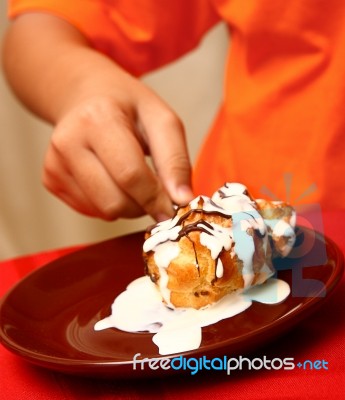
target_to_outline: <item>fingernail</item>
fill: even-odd
[[[194,195],[191,188],[187,185],[181,185],[177,187],[177,193],[178,199],[180,204],[186,204],[190,202],[194,197]]]

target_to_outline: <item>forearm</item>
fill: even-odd
[[[104,95],[110,94],[125,95],[116,91],[116,84],[118,76],[126,73],[116,66],[117,65],[105,56],[90,48],[85,38],[73,27],[63,20],[46,14],[28,14],[17,18],[9,29],[5,38],[3,52],[4,71],[11,86],[18,97],[31,111],[52,123],[56,123],[65,112],[81,101],[89,96],[97,94]]]

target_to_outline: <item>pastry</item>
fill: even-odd
[[[257,203],[250,195],[244,185],[236,183],[227,183],[210,198],[205,196],[198,196],[186,206],[178,207],[173,218],[159,223],[147,230],[143,250],[146,272],[158,287],[167,306],[172,308],[183,307],[202,308],[214,303],[230,293],[263,283],[275,273],[272,264],[272,244],[275,253],[285,255],[292,242],[292,235],[279,236],[283,228],[276,227],[280,220],[287,224],[294,222],[291,216],[292,208],[287,211],[282,210],[283,204],[275,204],[272,211],[268,202],[261,201]]]
[[[267,227],[268,234],[271,241],[273,252],[273,257],[278,256],[286,257],[290,252],[295,242],[296,237],[294,228],[296,223],[296,213],[292,206],[291,206],[285,202],[279,201],[269,201],[261,199],[256,199],[256,203],[259,211],[263,218]]]

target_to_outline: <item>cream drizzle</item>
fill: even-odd
[[[285,237],[286,241],[285,245],[280,248],[280,252],[283,257],[285,257],[289,254],[292,249],[296,239],[296,236],[294,228],[295,226],[295,214],[294,211],[288,223],[281,219],[265,219],[265,223],[270,229],[269,234],[273,237]]]
[[[165,355],[192,350],[199,348],[202,340],[202,328],[227,318],[232,317],[244,311],[252,305],[254,300],[266,304],[277,304],[285,300],[291,291],[288,284],[281,280],[271,278],[262,285],[251,288],[243,292],[235,292],[225,296],[216,303],[205,308],[198,310],[191,308],[168,308],[162,301],[162,297],[154,283],[148,277],[144,276],[135,280],[128,285],[127,289],[116,298],[112,305],[111,315],[96,323],[94,327],[96,331],[111,328],[115,328],[129,332],[150,332],[156,334],[151,338],[158,348],[159,354]]]
[[[217,224],[212,223],[206,224],[202,220],[195,227],[201,229],[200,240],[201,244],[209,249],[212,258],[218,262],[218,258],[223,250],[227,251],[231,251],[231,256],[235,257],[235,252],[243,263],[243,275],[245,287],[251,286],[255,275],[252,262],[255,249],[253,237],[248,233],[253,230],[259,233],[263,241],[264,251],[268,251],[269,243],[267,235],[267,229],[263,219],[256,208],[256,203],[250,198],[244,185],[237,183],[227,183],[210,198],[203,196],[198,196],[189,203],[190,210],[201,210],[211,213],[217,213],[232,218],[232,227],[227,228]],[[167,253],[167,258],[172,262],[172,258],[168,254],[176,254],[171,249],[183,230],[182,226],[177,224],[184,218],[177,215],[173,218],[157,224],[151,231],[151,235],[145,242],[143,248],[144,252],[160,252],[160,247],[164,245],[164,249]],[[165,276],[167,268],[169,264],[164,257],[155,258],[156,264],[159,270],[161,276]],[[160,288],[164,291],[163,298],[170,305],[170,292],[160,282]],[[262,268],[267,271],[271,269],[266,263]],[[202,207],[198,204],[202,199]],[[272,269],[271,273],[266,276],[273,275]],[[168,282],[165,278],[163,282]]]

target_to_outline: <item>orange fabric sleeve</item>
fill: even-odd
[[[9,17],[14,18],[22,13],[31,12],[47,12],[62,18],[69,22],[83,33],[93,47],[109,56],[128,71],[137,76],[169,63],[197,46],[204,33],[219,21],[219,17],[214,10],[208,0],[176,0],[172,1],[138,0],[134,2],[125,0],[9,0]]]
[[[291,201],[293,205],[317,203],[326,209],[345,209],[345,115],[344,111],[345,99],[345,23],[345,2],[340,0],[214,0],[223,19],[227,21],[231,30],[231,46],[226,75],[224,103],[212,130],[204,143],[195,167],[194,184],[196,193],[211,194],[226,181],[238,181],[244,183],[255,197],[274,198]]]

